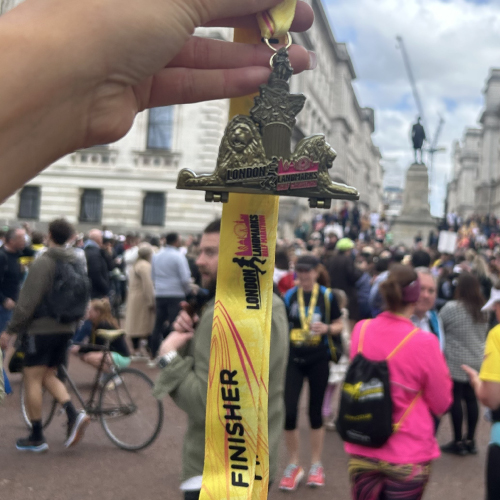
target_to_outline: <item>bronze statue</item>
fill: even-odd
[[[412,130],[412,139],[415,157],[415,163],[423,163],[422,150],[423,144],[426,139],[425,131],[423,125],[420,123],[422,118],[418,117],[417,123],[413,125]],[[420,162],[417,161],[417,151],[421,152],[420,153]]]

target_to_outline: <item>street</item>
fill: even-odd
[[[14,374],[11,378],[15,394],[7,398],[0,410],[0,500],[81,500],[91,498],[102,500],[152,500],[163,499],[182,500],[182,494],[178,490],[181,465],[182,440],[186,425],[185,415],[169,399],[165,399],[165,419],[162,431],[156,442],[144,451],[133,453],[120,450],[107,438],[98,422],[92,422],[82,442],[72,449],[66,450],[63,445],[66,417],[58,414],[45,432],[50,448],[48,453],[40,455],[19,452],[15,448],[15,440],[27,432],[20,415],[19,396],[20,377]],[[444,455],[434,466],[430,484],[424,497],[427,500],[480,500],[484,498],[483,473],[489,425],[481,416],[477,440],[479,451],[477,456],[458,457]],[[275,500],[287,497],[305,500],[346,500],[350,498],[347,474],[347,459],[338,436],[335,432],[327,432],[323,460],[326,476],[326,486],[322,489],[312,490],[301,485],[296,493],[284,493],[279,491],[275,483],[268,498]],[[89,386],[94,371],[73,358],[70,365],[70,373],[79,387]],[[302,466],[308,466],[306,402],[304,397],[301,402]],[[441,425],[439,439],[441,444],[448,442],[451,434],[447,416]],[[144,363],[137,362],[132,365],[146,372],[151,378],[155,378],[157,370],[148,369]],[[280,451],[280,473],[287,465],[283,444]]]

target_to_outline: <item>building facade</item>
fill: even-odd
[[[116,143],[80,150],[55,162],[0,206],[0,224],[7,225],[19,220],[28,220],[42,227],[53,218],[63,215],[83,230],[96,226],[119,232],[133,231],[157,233],[167,231],[177,231],[184,234],[200,232],[206,224],[221,213],[221,204],[205,203],[203,192],[175,190],[177,175],[182,168],[189,168],[198,173],[212,172],[215,167],[219,146],[227,120],[229,102],[221,100],[149,110],[138,115],[129,133]],[[361,192],[360,205],[367,210],[379,210],[382,205],[382,172],[380,151],[371,141],[375,126],[375,111],[360,106],[352,85],[356,75],[346,46],[334,39],[327,17],[320,0],[310,0],[316,16],[314,26],[306,33],[294,35],[294,41],[317,53],[318,65],[316,70],[295,76],[292,80],[292,92],[303,92],[308,98],[305,108],[299,116],[293,138],[295,143],[305,136],[322,132],[338,154],[330,173],[333,180],[355,186]],[[283,234],[290,233],[291,228],[302,220],[312,216],[306,200],[281,198],[280,223]],[[224,40],[231,40],[233,30],[222,28],[204,28],[198,30],[197,35]],[[16,0],[2,0],[9,8],[20,2]]]
[[[489,214],[500,214],[500,69],[491,69],[484,91],[484,108],[477,128],[466,128],[461,141],[454,144],[452,160],[453,168],[451,181],[448,185],[447,200],[447,211],[466,217],[474,213],[482,215]]]

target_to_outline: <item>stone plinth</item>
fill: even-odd
[[[409,168],[406,175],[406,182],[403,197],[403,205],[401,213],[397,218],[392,227],[393,240],[394,244],[398,244],[402,243],[410,247],[414,246],[414,239],[416,235],[420,233],[426,243],[430,231],[437,228],[430,213],[430,207],[428,199],[429,188],[428,187],[428,173],[426,165],[413,163]]]

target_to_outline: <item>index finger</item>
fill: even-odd
[[[242,28],[259,30],[257,19],[255,14],[238,17],[231,17],[215,20],[204,25],[207,27],[223,27]],[[307,30],[312,26],[314,19],[314,14],[312,8],[306,3],[300,0],[297,4],[295,17],[290,30],[294,32],[302,32]]]

